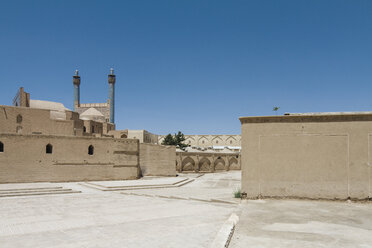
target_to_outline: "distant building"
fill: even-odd
[[[145,143],[158,144],[158,135],[151,133],[146,130],[127,130],[127,138],[132,139],[139,139],[140,143]]]
[[[74,93],[74,111],[80,114],[81,119],[86,120],[91,120],[101,122],[105,122],[114,124],[115,104],[115,85],[116,77],[112,68],[108,76],[109,90],[108,99],[106,103],[86,103],[84,104],[80,102],[80,77],[77,69],[73,77]]]
[[[226,148],[230,149],[228,150],[240,151],[241,145],[241,135],[185,135],[185,139],[184,143],[192,147],[207,148],[209,148],[215,150],[222,150]],[[159,135],[159,138],[158,143],[161,144],[165,137],[165,135]]]
[[[151,144],[139,144],[139,141],[149,143],[157,142],[157,136],[144,130],[115,130],[114,117],[114,92],[115,76],[112,69],[108,76],[109,90],[109,100],[105,103],[80,104],[80,77],[77,70],[73,76],[74,94],[74,111],[67,109],[62,103],[32,99],[29,93],[20,88],[13,100],[13,106],[0,105],[0,172],[0,183],[19,182],[41,182],[103,180],[113,180],[134,179],[144,175],[176,176],[176,148],[171,146],[162,146]],[[132,137],[128,140],[128,135]]]

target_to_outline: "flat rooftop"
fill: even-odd
[[[239,117],[241,124],[248,123],[263,123],[280,122],[284,123],[289,122],[331,122],[354,121],[372,121],[372,112],[368,111],[362,112],[325,112],[303,113],[287,113],[283,115],[267,116],[255,116]]]

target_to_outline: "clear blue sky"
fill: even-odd
[[[61,102],[71,109],[73,100],[72,74],[79,68],[82,79],[81,88],[81,102],[106,102],[108,93],[107,75],[110,67],[114,67],[117,76],[116,91],[116,123],[118,129],[146,129],[154,133],[163,134],[180,130],[187,134],[240,134],[239,116],[273,115],[272,106],[280,106],[279,114],[286,112],[351,111],[363,111],[372,110],[372,1],[314,0],[274,1],[206,1],[200,0],[140,1],[35,1],[9,1],[0,2],[0,104],[11,105],[12,98],[19,86],[24,86],[33,99],[48,100]]]

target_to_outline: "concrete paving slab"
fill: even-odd
[[[20,189],[34,189],[45,188],[49,188],[62,187],[57,183],[51,183],[45,182],[47,183],[12,183],[0,184],[0,190]]]
[[[130,190],[125,191],[130,192],[141,194],[163,196],[171,197],[192,198],[207,201],[212,201],[212,199],[216,201],[233,202],[237,204],[241,201],[238,199],[234,198],[234,191],[240,189],[241,171],[231,171],[229,172],[213,173],[205,174],[201,177],[193,177],[193,174],[186,174],[194,178],[194,181],[183,186],[178,188],[164,188],[152,189]]]
[[[240,220],[236,227],[234,234],[229,247],[233,248],[254,247],[262,248],[271,247],[346,247],[372,247],[372,203],[350,203],[346,202],[291,200],[250,200],[240,204],[241,211]]]
[[[0,248],[18,247],[121,247],[209,247],[230,215],[236,211],[237,205],[180,199],[152,197],[156,194],[140,196],[136,195],[124,194],[114,191],[102,191],[85,187],[77,183],[57,183],[52,185],[83,192],[79,194],[59,195],[20,196],[9,198],[0,198]],[[212,180],[209,191],[209,195],[216,195],[215,191],[223,189],[212,185],[225,185],[225,183],[220,184]],[[40,184],[30,184],[25,188],[34,186],[40,187]],[[16,189],[27,184],[16,184]],[[190,195],[197,189],[185,192]],[[179,189],[187,187],[195,182],[180,187]]]
[[[163,185],[169,185],[176,184],[187,179],[188,178],[182,177],[171,177],[161,178],[157,177],[155,178],[148,178],[144,180],[140,179],[141,180],[128,180],[108,181],[89,181],[90,184],[96,185],[109,188],[112,187],[121,187],[138,186],[142,186]]]

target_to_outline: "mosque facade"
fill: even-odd
[[[73,76],[74,98],[74,111],[70,110],[61,103],[49,101],[32,99],[30,94],[21,87],[13,99],[13,106],[0,105],[0,172],[0,183],[58,181],[113,180],[134,179],[145,175],[160,176],[175,176],[177,171],[201,171],[212,172],[220,170],[239,169],[241,164],[235,165],[239,160],[237,155],[230,151],[224,151],[217,156],[213,151],[194,150],[176,152],[176,147],[159,145],[159,136],[144,130],[115,130],[115,89],[116,77],[112,68],[108,76],[108,99],[106,103],[80,103],[80,87],[81,79],[77,70]],[[226,140],[237,139],[237,137],[229,136]],[[187,136],[187,140],[192,140],[194,136]]]

